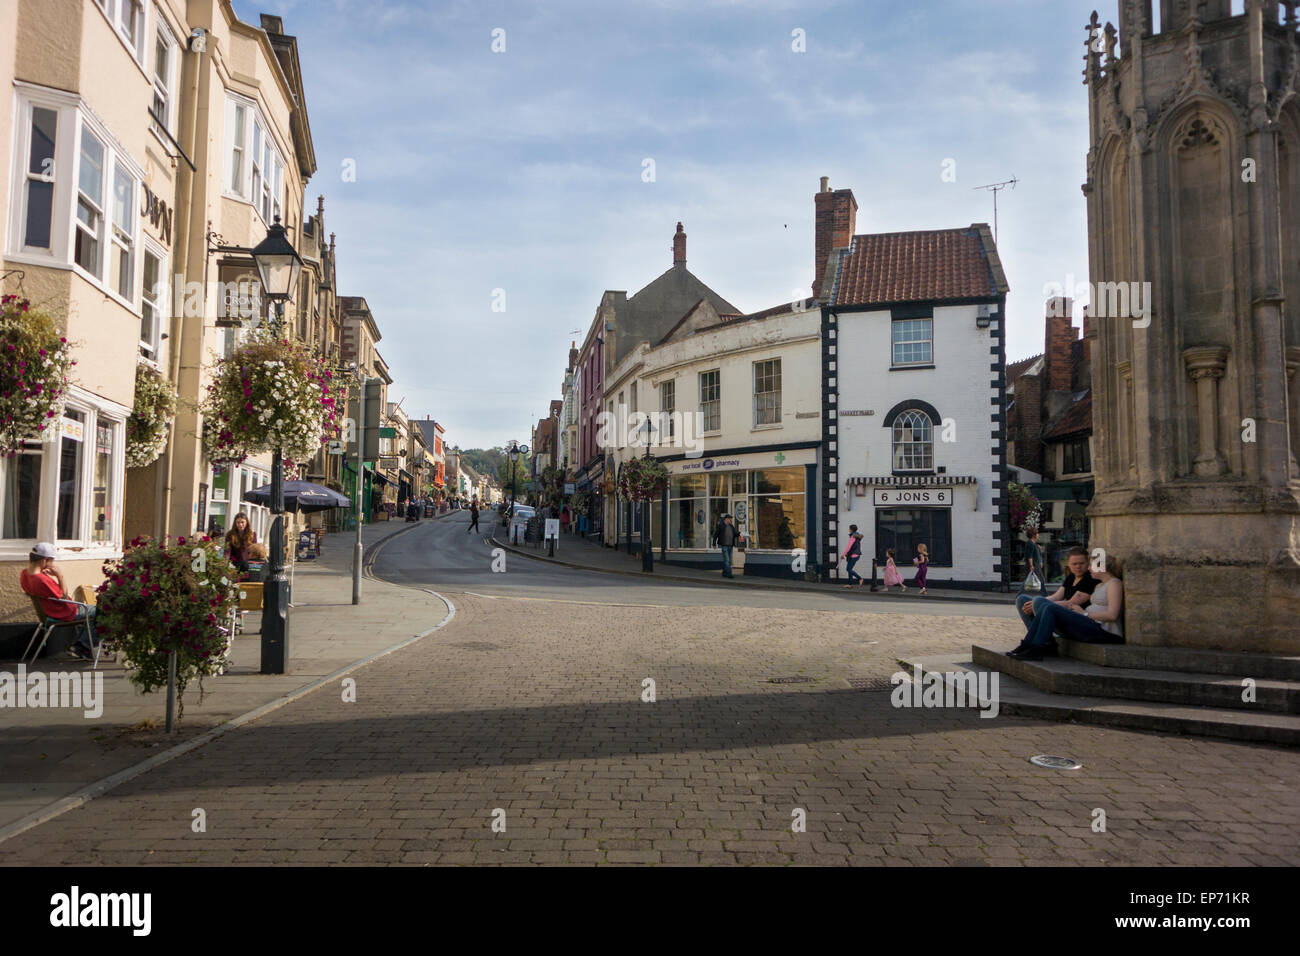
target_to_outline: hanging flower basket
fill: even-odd
[[[176,410],[176,393],[164,376],[150,366],[139,364],[137,368],[135,388],[134,408],[127,422],[126,463],[128,467],[137,468],[148,466],[160,456],[166,447],[168,432]]]
[[[167,685],[169,653],[176,651],[178,702],[183,716],[183,691],[190,681],[198,678],[202,694],[202,677],[223,673],[228,661],[230,615],[238,603],[238,572],[225,555],[220,543],[206,537],[177,538],[174,544],[141,537],[130,542],[122,558],[104,563],[105,580],[97,589],[96,629],[109,648],[123,654],[131,682],[145,694]]]
[[[57,425],[62,414],[71,367],[77,364],[70,356],[70,346],[54,319],[44,312],[31,309],[29,301],[8,293],[0,299],[0,452],[12,456],[21,450],[25,441],[42,437]]]
[[[1041,519],[1041,503],[1024,484],[1013,482],[1008,484],[1008,493],[1010,501],[1009,515],[1011,530],[1016,533],[1039,527]]]
[[[238,464],[252,455],[279,450],[285,462],[286,477],[313,459],[328,435],[335,434],[339,422],[341,390],[334,385],[332,373],[307,345],[276,337],[267,330],[261,330],[219,363],[200,409],[203,417],[202,440],[205,457],[211,463]]]
[[[656,497],[669,476],[668,467],[655,458],[634,458],[623,463],[618,480],[618,494],[621,499],[637,501],[649,500]]]

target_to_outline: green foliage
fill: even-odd
[[[0,453],[13,454],[21,449],[25,440],[35,439],[47,434],[46,428],[56,429],[64,407],[64,394],[68,385],[71,367],[77,364],[71,357],[69,344],[52,317],[41,311],[31,309],[29,301],[11,294],[0,297]]]
[[[205,537],[178,538],[173,545],[141,537],[130,542],[122,558],[104,563],[105,580],[97,589],[96,629],[112,649],[123,653],[131,682],[145,694],[167,685],[168,654],[176,652],[178,699],[191,680],[208,676],[222,673],[228,662],[229,636],[224,630],[238,601],[237,571],[225,555],[220,542]]]
[[[176,411],[176,393],[164,376],[149,366],[140,363],[137,367],[133,410],[127,422],[126,463],[128,467],[145,467],[157,459],[166,447],[168,429]]]

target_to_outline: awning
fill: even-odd
[[[850,485],[923,487],[948,487],[962,485],[978,484],[978,478],[974,476],[930,475],[888,475],[888,476],[854,477],[846,479],[846,483]]]
[[[383,474],[375,470],[372,474],[373,482],[378,485],[389,485],[394,483],[390,479]]]

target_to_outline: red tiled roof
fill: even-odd
[[[1025,359],[1016,361],[1007,366],[1006,375],[1007,380],[1011,382],[1018,378],[1026,371],[1037,361],[1043,357],[1043,352]]]
[[[1003,273],[990,237],[983,237],[988,228],[978,223],[970,228],[861,235],[854,236],[850,248],[840,257],[831,305],[847,305],[994,297],[1006,291]]]
[[[1045,441],[1055,438],[1061,438],[1083,431],[1091,431],[1092,427],[1091,400],[1091,393],[1089,389],[1084,397],[1075,402],[1063,415],[1045,431],[1043,437]]]

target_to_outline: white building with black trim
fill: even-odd
[[[1009,531],[1005,493],[1005,303],[1008,285],[988,226],[854,236],[856,204],[850,189],[830,191],[824,178],[817,198],[817,294],[822,306],[823,457],[819,561],[833,569],[855,523],[864,537],[859,573],[869,577],[873,557],[883,566],[888,549],[894,549],[898,566],[909,581],[918,543],[930,551],[930,586],[998,589],[1008,582]],[[848,576],[842,563],[832,577]]]

